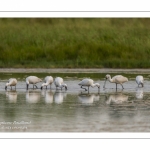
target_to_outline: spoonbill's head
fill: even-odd
[[[111,77],[108,73],[105,77],[105,80],[103,88],[105,88],[106,82],[106,80],[111,79]]]
[[[144,87],[144,83],[141,83],[142,87]]]
[[[44,85],[46,84],[44,82],[41,86],[41,90],[42,90]]]
[[[63,88],[64,86],[66,91],[67,89],[67,84],[63,84]]]
[[[8,83],[6,83],[5,88],[6,91],[7,89]]]
[[[100,84],[98,83],[95,85],[99,88],[100,88]]]
[[[38,81],[41,82],[42,82],[42,79],[38,78]]]
[[[27,82],[26,87],[27,91],[28,90],[29,84]]]
[[[98,94],[100,91],[100,84],[98,83],[96,83],[96,85],[98,88]]]
[[[106,78],[106,80],[111,78],[111,77],[108,73],[105,78]]]

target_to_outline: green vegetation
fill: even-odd
[[[150,68],[150,18],[0,18],[0,67],[10,67],[17,68],[21,67],[32,68],[40,67],[47,68],[113,68]]]

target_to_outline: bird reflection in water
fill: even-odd
[[[82,94],[82,93],[78,95],[78,99],[80,103],[85,104],[93,104],[94,101],[99,101],[100,95],[98,94]]]
[[[106,101],[106,104],[121,104],[128,101],[128,96],[121,93],[115,93],[117,94],[113,94],[109,95],[109,96]]]
[[[67,94],[66,92],[61,92],[63,91],[56,90],[54,96],[54,102],[58,104],[61,104],[65,98],[66,98]]]
[[[136,98],[139,99],[143,99],[143,88],[137,88],[136,91]]]
[[[17,101],[17,94],[16,90],[10,90],[12,91],[7,91],[6,93],[6,97],[7,97],[9,102],[12,103],[16,103]]]
[[[50,90],[51,91],[45,90],[44,95],[45,103],[53,103],[53,97],[54,93]],[[42,93],[42,95],[43,95],[43,94]]]
[[[39,102],[41,97],[40,92],[33,90],[27,90],[26,93],[26,102],[31,103],[38,103]]]

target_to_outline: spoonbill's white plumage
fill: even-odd
[[[99,91],[100,87],[100,84],[98,83],[94,83],[94,81],[92,79],[86,78],[84,79],[77,84],[81,86],[81,88],[85,89],[86,92],[87,90],[86,88],[83,88],[83,86],[87,86],[88,87],[88,92],[89,90],[90,85],[92,87],[93,87],[97,86]]]
[[[11,89],[12,89],[12,85],[13,87],[14,85],[16,90],[17,79],[15,78],[10,78],[6,84],[5,87],[5,91],[9,85],[10,87],[11,85]]]
[[[128,78],[125,77],[121,75],[117,75],[111,78],[111,77],[108,73],[106,76],[105,82],[103,88],[105,88],[106,80],[109,80],[109,82],[114,83],[116,83],[116,90],[117,88],[117,84],[119,84],[123,87],[121,88],[124,89],[123,84],[123,83],[128,81]]]
[[[53,82],[53,77],[51,76],[46,76],[44,80],[45,84],[44,82],[41,86],[41,90],[45,85],[47,90],[47,87],[49,84],[51,89],[51,85]]]
[[[136,77],[136,83],[138,84],[138,88],[141,83],[142,87],[144,86],[144,81],[143,76],[139,75]]]
[[[54,81],[54,83],[56,87],[57,90],[57,88],[61,88],[61,91],[64,86],[67,91],[67,83],[66,85],[61,77],[56,77]]]
[[[36,88],[38,88],[35,84],[43,81],[39,78],[35,76],[30,76],[26,78],[26,82],[27,88],[28,90],[29,84],[33,84],[33,89],[35,85]]]

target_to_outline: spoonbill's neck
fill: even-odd
[[[108,77],[109,82],[114,82],[113,79],[112,80],[110,76],[109,79]]]
[[[60,84],[59,86],[61,89],[64,85],[65,84]]]
[[[90,86],[93,87],[98,86],[99,88],[99,84],[97,83],[94,84],[94,83]]]
[[[48,84],[49,83],[44,83],[43,85],[47,86]]]
[[[6,83],[6,86],[9,86],[10,84],[11,83]]]

